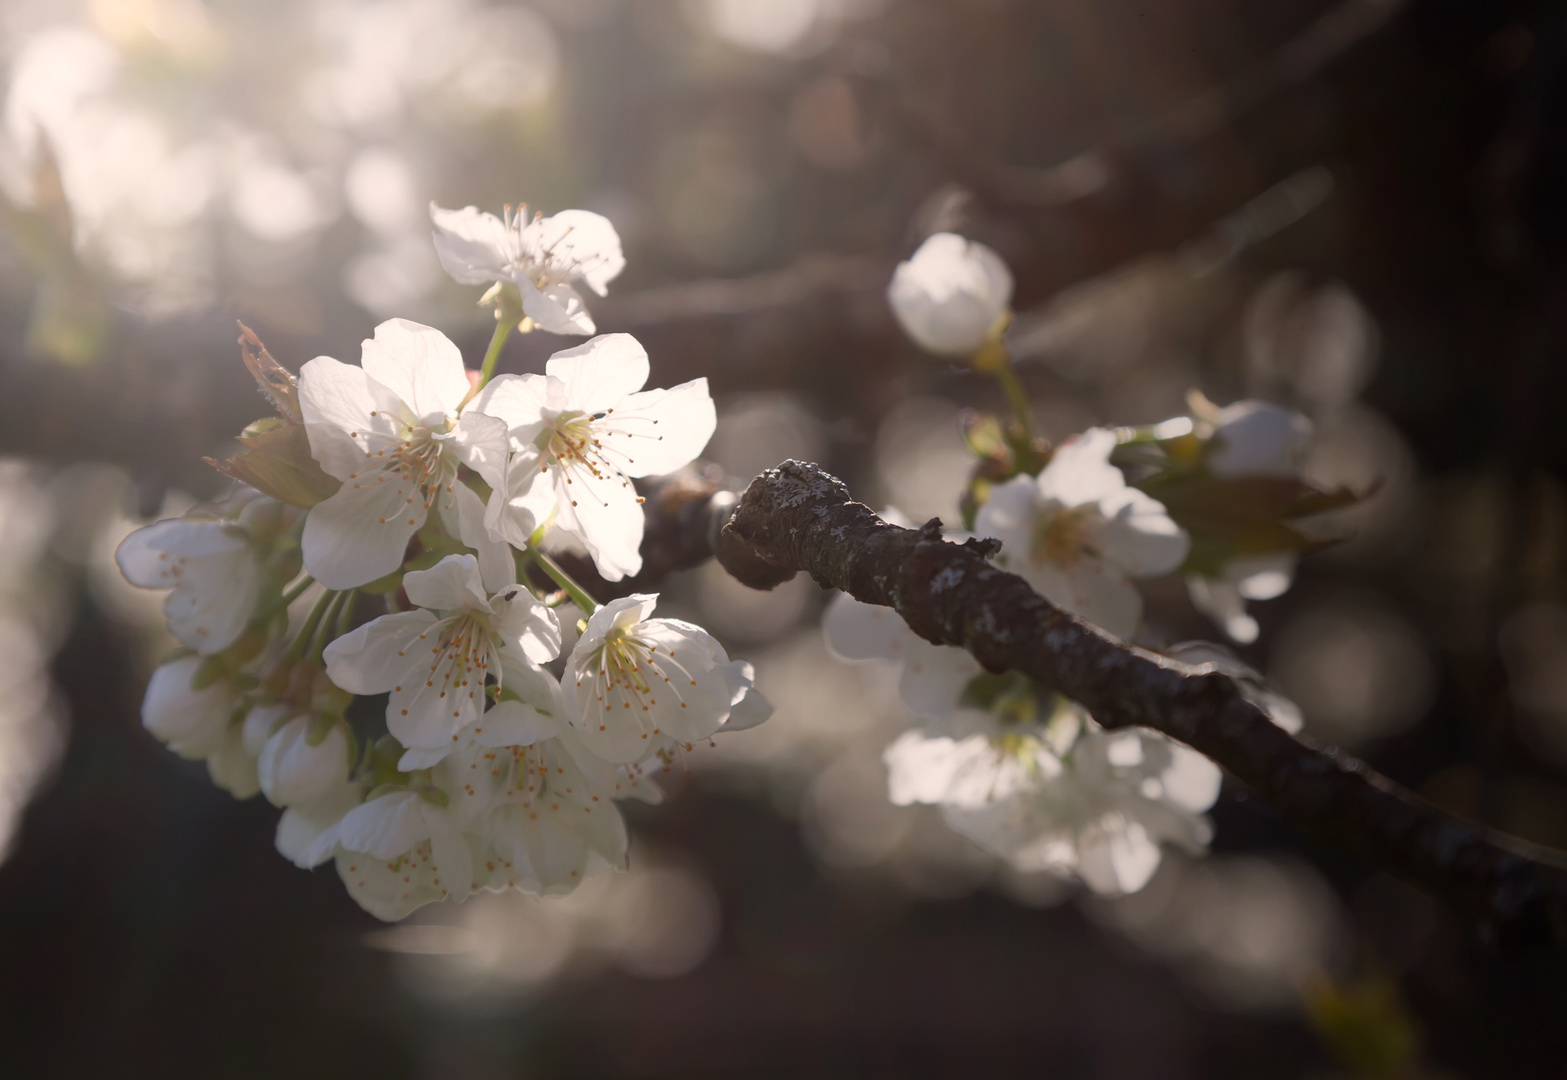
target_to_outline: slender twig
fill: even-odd
[[[1567,944],[1567,858],[1451,817],[1343,752],[1286,733],[1244,697],[1236,681],[1207,665],[1189,666],[1124,643],[1044,600],[1019,577],[991,565],[995,541],[944,542],[937,521],[917,531],[887,525],[820,467],[790,461],[759,476],[745,492],[725,533],[780,573],[805,570],[820,584],[897,611],[914,631],[932,642],[966,648],[991,672],[1016,670],[1082,703],[1106,727],[1142,726],[1156,729],[1206,754],[1278,811],[1287,821],[1322,839],[1356,850],[1387,870],[1421,885],[1475,920],[1486,934],[1503,945]],[[748,570],[726,558],[721,544],[720,559],[744,582]]]
[[[514,326],[514,320],[507,318],[499,318],[497,322],[479,373],[477,388],[482,388],[492,377],[500,353]]]
[[[529,548],[526,553],[570,598],[587,615],[591,615],[599,605],[581,584],[577,582],[549,556],[537,548]]]

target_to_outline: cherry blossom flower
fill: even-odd
[[[269,737],[258,757],[257,766],[260,788],[270,802],[278,806],[315,803],[345,783],[350,765],[348,736],[342,724],[307,714],[301,714],[288,721]]]
[[[1189,597],[1196,608],[1215,622],[1231,640],[1244,645],[1257,641],[1260,631],[1257,620],[1247,612],[1246,602],[1273,599],[1284,594],[1291,586],[1298,557],[1294,552],[1277,552],[1263,555],[1237,557],[1224,562],[1217,577],[1190,573],[1186,579]]]
[[[846,661],[889,660],[901,663],[899,690],[904,703],[917,715],[933,720],[950,716],[960,707],[965,688],[984,668],[964,649],[934,644],[914,634],[896,611],[885,607],[863,603],[844,593],[838,593],[828,603],[821,622],[829,652]]]
[[[1158,575],[1176,569],[1186,557],[1190,540],[1158,501],[1129,486],[1109,458],[1117,442],[1114,432],[1096,427],[1061,443],[1038,478],[1020,475],[995,488],[976,516],[976,533],[1003,541],[997,563],[1024,578],[1039,594],[1120,637],[1130,637],[1140,621],[1143,599],[1127,578]]]
[[[475,550],[492,589],[515,580],[515,568],[506,546],[488,536],[482,499],[458,479],[458,465],[468,465],[493,487],[501,482],[507,450],[504,424],[462,405],[472,392],[458,348],[437,330],[396,318],[379,325],[362,347],[362,366],[354,367],[325,356],[312,359],[300,370],[299,397],[311,451],[326,473],[343,482],[338,492],[309,510],[301,541],[306,569],[328,589],[348,589],[387,575],[401,566],[408,541],[424,523],[430,508],[437,507],[448,532]]]
[[[543,375],[501,376],[488,383],[471,407],[505,422],[514,452],[484,520],[497,535],[522,548],[538,524],[547,523],[584,545],[602,576],[611,582],[640,571],[644,520],[631,479],[674,472],[696,458],[714,433],[716,416],[704,377],[667,389],[641,390],[650,373],[646,352],[632,336],[612,333],[552,356]]]
[[[537,665],[557,656],[561,632],[555,614],[520,585],[487,596],[474,555],[449,555],[429,570],[406,573],[402,589],[417,609],[379,617],[327,645],[323,655],[331,682],[353,694],[391,693],[386,715],[389,730],[409,751],[402,768],[427,767],[463,744],[483,725],[486,676],[493,676],[503,689],[537,680]]]
[[[1156,733],[1139,728],[1105,732],[1073,708],[1059,713],[1050,725],[997,726],[982,714],[964,714],[978,730],[955,735],[908,731],[883,754],[889,770],[889,796],[896,804],[927,803],[939,805],[949,826],[1022,872],[1047,871],[1078,878],[1100,895],[1118,895],[1141,890],[1158,867],[1163,842],[1199,851],[1211,838],[1211,826],[1202,814],[1217,798],[1221,773],[1208,759]]]
[[[622,817],[613,802],[617,770],[585,750],[571,727],[562,725],[551,735],[527,743],[464,755],[447,759],[448,774],[461,790],[453,799],[475,802],[478,813],[471,813],[470,834],[486,837],[486,855],[474,865],[474,887],[495,890],[514,888],[537,895],[554,896],[567,894],[588,877],[605,870],[624,868],[628,839]]]
[[[520,289],[523,311],[539,328],[558,334],[593,334],[596,328],[574,284],[579,282],[600,296],[606,295],[608,283],[625,267],[620,240],[612,224],[601,215],[584,210],[566,210],[549,217],[536,215],[529,220],[525,207],[506,210],[503,219],[469,206],[459,210],[447,210],[430,204],[436,250],[444,269],[459,283],[473,285],[507,281]]]
[[[279,820],[275,836],[275,848],[286,858],[302,869],[311,869],[332,858],[337,853],[340,825],[346,814],[364,801],[364,788],[358,781],[347,780],[328,791],[315,801],[288,806]]]
[[[889,302],[904,332],[922,348],[937,355],[970,356],[1000,335],[1008,317],[1014,279],[1003,261],[992,249],[952,233],[937,233],[926,239],[910,260],[898,264],[887,292]]]
[[[1261,401],[1241,400],[1219,410],[1213,418],[1214,431],[1204,460],[1210,472],[1219,477],[1300,477],[1303,458],[1313,436],[1312,421],[1296,411]],[[1248,645],[1259,637],[1258,621],[1247,612],[1246,601],[1274,599],[1290,589],[1298,556],[1293,550],[1241,556],[1228,560],[1216,575],[1190,574],[1186,580],[1191,603],[1220,626],[1231,640]]]
[[[1214,433],[1204,458],[1208,469],[1217,476],[1299,476],[1301,464],[1314,432],[1312,422],[1299,412],[1266,402],[1249,399],[1235,402],[1219,410],[1214,417]]]
[[[610,763],[630,765],[707,739],[723,728],[734,730],[766,720],[771,707],[750,687],[751,665],[730,661],[721,645],[701,628],[681,620],[648,618],[657,603],[657,595],[634,595],[613,601],[595,612],[570,656],[562,679],[566,716],[587,750]]]
[[[124,577],[133,584],[144,588],[173,588],[163,607],[171,632],[180,643],[205,655],[221,652],[237,640],[255,613],[265,577],[249,534],[234,521],[189,517],[160,521],[132,532],[118,547],[114,555]]]
[[[472,892],[473,853],[453,814],[442,804],[443,793],[433,787],[423,790],[404,789],[388,792],[348,810],[336,827],[338,872],[349,892],[362,907],[382,920],[398,920],[425,903],[451,898],[461,902]]]
[[[144,727],[177,754],[188,759],[204,759],[223,748],[239,702],[238,694],[230,679],[216,679],[197,688],[192,685],[206,662],[199,656],[185,656],[161,665],[152,674],[143,700],[142,715]]]

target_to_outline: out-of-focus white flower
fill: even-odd
[[[475,867],[475,887],[496,890],[512,888],[548,897],[571,893],[584,879],[609,869],[624,869],[628,839],[623,820],[613,801],[615,769],[585,750],[569,727],[557,736],[488,753],[467,763],[466,770],[483,780],[493,778],[489,808],[470,828],[489,838],[490,855]],[[463,780],[463,760],[449,759],[449,770],[455,780]],[[469,780],[461,786],[469,794],[477,784]]]
[[[471,739],[492,746],[509,745],[513,740],[502,724],[508,716],[524,727],[533,719],[510,710],[485,722],[495,711],[484,713],[486,675],[494,675],[504,690],[530,689],[550,679],[536,666],[559,655],[560,629],[555,613],[518,585],[487,596],[473,555],[447,556],[429,570],[408,572],[402,588],[418,609],[382,616],[329,643],[323,654],[329,679],[352,694],[391,693],[386,716],[389,731],[407,748],[400,769],[427,768]]]
[[[457,282],[470,285],[509,282],[520,289],[524,313],[543,330],[563,334],[593,334],[596,327],[573,283],[581,283],[600,296],[606,295],[608,285],[625,266],[619,236],[607,218],[585,210],[566,210],[549,217],[538,215],[528,219],[525,206],[500,218],[471,206],[449,211],[432,203],[429,210],[435,227],[434,241],[442,266]]]
[[[657,602],[657,595],[635,595],[613,601],[594,613],[568,661],[562,680],[567,716],[586,749],[606,761],[627,766],[710,737],[722,728],[732,730],[762,722],[772,710],[751,687],[751,665],[729,660],[724,648],[701,628],[679,620],[649,618]]]
[[[268,738],[256,764],[260,788],[274,805],[285,806],[318,802],[346,781],[350,763],[348,736],[341,723],[333,722],[322,731],[316,729],[322,722],[316,717],[305,713],[290,720]]]
[[[453,815],[437,801],[439,793],[401,790],[385,793],[348,811],[336,828],[338,845],[337,869],[350,894],[364,909],[384,920],[398,920],[425,903],[451,898],[461,902],[471,893],[473,862],[470,848]]]
[[[1300,413],[1264,401],[1242,400],[1220,409],[1213,418],[1214,432],[1206,454],[1206,466],[1214,475],[1226,478],[1265,477],[1297,478],[1314,430],[1311,421]],[[1233,558],[1224,564],[1216,576],[1189,574],[1186,580],[1192,604],[1216,622],[1230,639],[1244,645],[1254,642],[1259,634],[1258,623],[1246,610],[1247,600],[1268,600],[1282,595],[1290,588],[1298,556],[1292,550]]]
[[[958,709],[965,689],[984,669],[966,650],[933,644],[913,633],[899,614],[890,608],[863,603],[844,593],[838,593],[828,604],[821,623],[829,650],[836,656],[847,661],[890,660],[902,663],[899,685],[900,695],[910,710],[923,717],[938,720],[949,716]]]
[[[151,675],[142,706],[143,726],[180,756],[191,759],[203,759],[219,751],[223,746],[239,700],[232,683],[226,679],[218,679],[196,690],[191,684],[205,662],[198,656],[185,656],[162,665]]]
[[[1203,813],[1219,794],[1220,771],[1202,756],[1153,732],[1140,729],[1105,731],[1085,720],[1062,726],[1060,715],[1050,726],[995,727],[959,738],[919,731],[905,732],[883,755],[889,771],[889,795],[896,804],[926,803],[939,805],[950,827],[1023,872],[1047,871],[1078,878],[1100,895],[1117,895],[1141,890],[1160,863],[1162,842],[1200,850],[1212,835]]]
[[[1230,639],[1241,644],[1250,644],[1258,639],[1259,629],[1256,619],[1246,611],[1246,601],[1274,599],[1287,591],[1291,585],[1298,556],[1293,552],[1280,552],[1266,555],[1240,557],[1225,562],[1218,577],[1193,574],[1187,576],[1188,593],[1193,605],[1219,625]]]
[[[142,588],[173,588],[164,605],[170,631],[180,643],[205,655],[220,652],[234,643],[254,614],[264,576],[251,541],[242,527],[230,521],[183,518],[157,522],[132,532],[118,547],[114,555],[124,577]]]
[[[899,322],[909,337],[925,350],[940,355],[967,356],[976,352],[1004,329],[1013,290],[1013,278],[1005,264],[992,249],[952,233],[937,233],[926,239],[910,260],[898,264],[888,290],[888,299]]]
[[[361,368],[321,356],[303,365],[299,382],[300,402],[312,453],[325,471],[343,483],[338,492],[309,510],[301,542],[306,570],[331,590],[357,587],[399,568],[408,542],[437,504],[447,531],[475,550],[492,590],[515,581],[515,568],[506,545],[492,539],[484,525],[484,503],[457,476],[458,465],[468,465],[493,487],[501,482],[507,450],[504,424],[463,405],[472,390],[458,348],[436,329],[396,318],[378,325],[374,337],[363,342]]]
[[[645,349],[630,335],[611,333],[555,355],[548,361],[545,375],[503,375],[489,382],[470,407],[505,422],[514,452],[489,507],[485,521],[497,535],[522,548],[539,524],[548,522],[586,547],[604,579],[614,581],[639,572],[644,519],[631,479],[674,472],[696,458],[713,434],[717,420],[705,377],[668,389],[642,390],[650,370]]]
[[[242,725],[230,724],[226,730],[221,745],[206,759],[209,775],[215,785],[231,794],[238,799],[247,799],[257,794],[261,789],[256,757],[249,752],[244,744]]]
[[[1159,575],[1176,569],[1186,557],[1190,540],[1158,501],[1127,485],[1121,472],[1108,461],[1117,439],[1112,431],[1093,428],[1062,443],[1038,478],[1020,475],[995,488],[976,516],[976,533],[1001,540],[1004,546],[996,562],[1022,577],[1044,597],[1123,638],[1131,637],[1141,617],[1142,597],[1127,578]]]
[[[1313,434],[1313,425],[1307,417],[1293,410],[1258,400],[1242,400],[1220,409],[1214,419],[1215,431],[1205,459],[1209,470],[1218,476],[1299,476],[1301,465]]]
[[[289,806],[280,818],[275,835],[275,845],[280,854],[302,869],[311,869],[332,858],[338,849],[339,827],[344,816],[363,801],[364,789],[358,782],[346,781],[327,792],[316,801]]]

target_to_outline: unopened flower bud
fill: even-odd
[[[909,337],[925,350],[940,355],[971,357],[980,352],[1006,328],[1014,281],[1004,262],[992,249],[949,232],[929,236],[910,260],[899,264],[888,289],[888,299],[898,320]]]
[[[314,717],[303,714],[294,718],[270,736],[263,748],[257,765],[262,791],[274,805],[283,806],[308,803],[323,797],[345,780],[348,768],[348,742],[341,725],[331,724],[323,738],[313,745],[310,739]]]

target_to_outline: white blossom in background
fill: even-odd
[[[259,787],[269,801],[278,806],[317,803],[347,782],[350,763],[350,746],[347,732],[341,721],[326,722],[308,714],[301,714],[288,721],[269,737],[263,747],[256,764]]]
[[[438,330],[397,318],[378,325],[373,338],[363,342],[360,368],[321,356],[303,365],[299,380],[299,397],[311,450],[324,471],[343,483],[338,492],[309,510],[301,542],[306,570],[330,590],[358,587],[398,569],[410,538],[424,525],[430,508],[437,508],[449,533],[474,549],[492,590],[515,581],[515,567],[506,545],[491,538],[484,524],[484,502],[458,478],[458,465],[467,465],[493,487],[501,482],[507,450],[505,425],[464,405],[472,390],[458,348]]]
[[[328,676],[338,687],[357,695],[391,691],[386,717],[389,731],[407,748],[400,769],[426,768],[473,739],[488,745],[509,745],[507,718],[524,725],[532,719],[509,709],[491,719],[486,711],[485,677],[493,675],[502,690],[535,692],[549,678],[537,666],[558,656],[561,631],[555,614],[521,585],[487,595],[475,557],[466,554],[447,556],[429,570],[406,573],[402,589],[417,609],[382,616],[329,643],[323,654]]]
[[[1145,728],[1105,732],[1076,710],[1060,711],[1049,725],[1000,725],[984,714],[964,713],[970,733],[955,735],[908,731],[885,751],[890,796],[896,804],[928,803],[939,806],[949,826],[1021,872],[1045,871],[1079,879],[1099,895],[1120,895],[1141,890],[1160,864],[1162,843],[1200,852],[1211,838],[1211,826],[1203,814],[1217,798],[1221,777],[1218,768],[1201,755]]]
[[[899,264],[886,293],[890,304],[905,333],[922,348],[937,355],[970,356],[1000,335],[1007,321],[1013,288],[1012,275],[1000,257],[988,247],[952,233],[939,233],[929,236],[910,259]]]
[[[1289,591],[1298,557],[1294,552],[1278,552],[1264,555],[1238,557],[1225,562],[1218,577],[1190,573],[1186,579],[1189,597],[1196,608],[1215,622],[1231,640],[1244,645],[1254,643],[1261,632],[1256,620],[1247,610],[1247,602],[1274,599]]]
[[[607,218],[585,210],[565,210],[547,218],[540,214],[528,219],[526,208],[506,209],[502,219],[471,206],[458,210],[449,210],[430,204],[436,250],[443,268],[459,283],[473,285],[501,282],[514,284],[521,292],[523,311],[541,329],[560,334],[593,334],[596,328],[575,285],[583,285],[601,297],[625,265],[618,234]]]
[[[1204,460],[1212,474],[1225,478],[1258,477],[1300,478],[1303,459],[1313,436],[1312,421],[1296,411],[1262,401],[1242,400],[1220,409],[1213,418],[1214,431]],[[1235,643],[1250,644],[1260,636],[1256,619],[1247,612],[1247,602],[1274,599],[1290,589],[1298,556],[1293,550],[1237,557],[1226,562],[1217,575],[1189,574],[1186,581],[1193,606],[1213,620]]]
[[[115,559],[125,579],[142,588],[172,588],[163,607],[170,631],[180,643],[203,654],[222,652],[236,641],[255,612],[264,576],[251,539],[240,525],[232,521],[188,517],[157,522],[132,532],[116,549]]]
[[[177,754],[188,759],[205,759],[223,747],[240,700],[232,681],[220,678],[197,688],[193,683],[205,662],[200,656],[188,655],[163,664],[152,673],[143,701],[142,718],[144,727]]]
[[[890,608],[864,603],[841,591],[833,596],[823,614],[822,627],[830,653],[846,661],[889,660],[901,663],[899,694],[912,712],[929,719],[944,719],[960,709],[964,690],[984,669],[965,649],[933,644],[913,633],[898,613]]]
[[[1175,570],[1187,556],[1190,540],[1157,500],[1127,485],[1121,471],[1109,462],[1117,437],[1110,430],[1093,428],[1058,445],[1048,465],[1037,478],[1022,474],[996,487],[976,516],[976,533],[1003,541],[996,563],[1021,576],[1045,598],[1122,638],[1130,638],[1140,622],[1143,599],[1129,578],[1154,576]]]
[[[450,898],[460,902],[472,892],[472,853],[453,812],[441,804],[442,792],[404,789],[383,794],[349,810],[336,827],[338,872],[354,899],[369,912],[387,921],[401,918],[422,904]]]
[[[1226,477],[1251,476],[1281,476],[1297,479],[1314,431],[1313,423],[1299,412],[1266,402],[1248,399],[1236,402],[1219,410],[1214,418],[1214,432],[1205,457],[1208,469],[1215,475]]]
[[[722,646],[698,626],[676,619],[649,618],[657,603],[657,595],[634,595],[612,601],[594,613],[570,656],[562,680],[566,715],[585,748],[614,765],[632,765],[661,753],[673,753],[724,730],[737,730],[759,724],[771,714],[771,706],[751,686],[753,674],[750,664],[730,660]]]
[[[545,375],[504,375],[491,380],[469,408],[503,420],[514,452],[488,508],[486,521],[496,535],[522,548],[539,525],[547,523],[588,549],[601,576],[613,582],[640,571],[644,519],[632,479],[671,473],[691,462],[703,450],[716,428],[716,415],[705,377],[668,389],[642,390],[650,371],[645,349],[630,335],[612,333],[556,354],[547,362]]]

